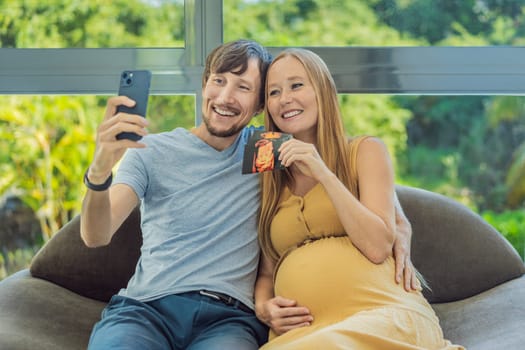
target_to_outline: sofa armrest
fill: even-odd
[[[525,275],[501,284],[478,295],[455,302],[431,304],[438,316],[446,338],[455,343],[462,344],[468,349],[483,350],[506,349],[523,349],[525,342],[525,296]]]
[[[429,282],[431,290],[424,289],[425,297],[431,302],[449,302],[473,296],[505,282],[521,276],[525,273],[525,266],[516,251],[501,234],[466,206],[443,195],[411,187],[398,186],[396,190],[404,210],[412,225],[413,230],[412,243],[412,259],[416,267]]]

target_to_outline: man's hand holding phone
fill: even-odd
[[[102,183],[109,177],[114,166],[121,159],[127,148],[144,148],[146,145],[137,141],[147,134],[146,128],[149,123],[145,120],[151,75],[150,71],[124,71],[120,76],[119,96],[109,98],[106,107],[104,118],[97,131],[95,154],[87,175],[91,183]]]
[[[114,166],[122,157],[127,148],[143,148],[147,146],[143,143],[125,139],[118,140],[116,136],[124,132],[134,133],[141,136],[147,135],[147,129],[148,121],[139,115],[129,114],[122,112],[116,113],[119,106],[133,107],[136,102],[125,96],[109,97],[107,104],[103,121],[98,128],[96,138],[96,145],[94,157],[90,167],[88,176],[90,181],[94,183],[100,183],[109,177]]]

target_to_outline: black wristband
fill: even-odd
[[[107,190],[111,185],[112,183],[112,172],[110,175],[103,184],[94,184],[89,181],[88,174],[89,169],[85,171],[84,178],[84,183],[88,189],[95,191],[99,191],[98,192]]]

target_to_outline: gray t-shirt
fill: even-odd
[[[259,257],[256,226],[256,219],[259,202],[259,187],[257,174],[241,175],[241,164],[245,144],[253,129],[245,129],[230,147],[222,151],[217,151],[186,129],[178,128],[173,131],[145,136],[143,141],[148,147],[141,149],[129,149],[119,167],[114,183],[123,183],[131,186],[141,200],[141,224],[143,239],[141,254],[134,273],[126,288],[121,290],[118,294],[144,301],[148,301],[172,294],[205,289],[225,293],[253,308],[253,292]]]

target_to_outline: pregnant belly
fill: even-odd
[[[299,305],[308,307],[314,317],[316,323],[344,318],[359,311],[392,303],[399,291],[399,287],[394,282],[394,261],[390,258],[382,264],[377,265],[372,263],[353,246],[349,238],[335,238],[331,237],[313,242],[296,249],[287,255],[281,263],[275,277],[275,294],[295,300]]]

